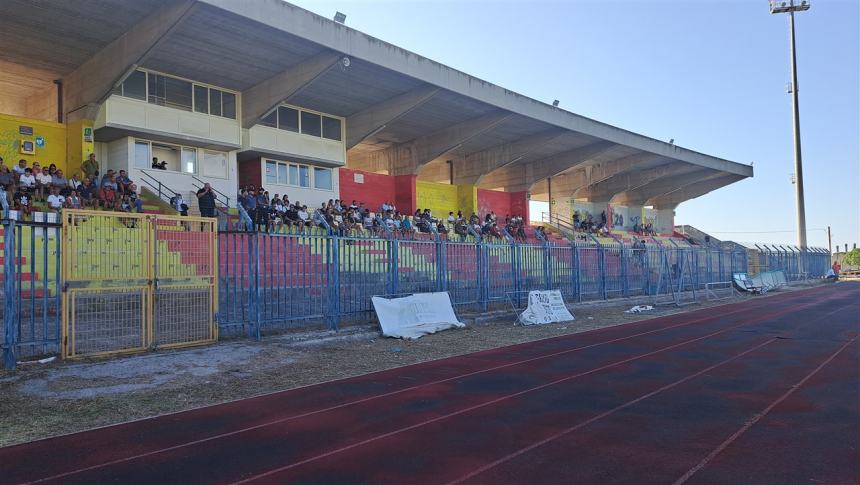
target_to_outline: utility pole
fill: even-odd
[[[790,48],[792,79],[791,88],[793,107],[794,146],[795,164],[795,174],[796,180],[795,184],[797,216],[797,237],[798,244],[802,249],[807,247],[804,194],[803,181],[799,113],[797,73],[795,45],[795,32],[794,13],[798,11],[807,11],[810,7],[810,0],[770,0],[770,9],[773,14],[789,12]]]
[[[829,226],[827,227],[828,241],[828,249],[831,254],[832,254],[832,246],[831,231],[831,227]]]

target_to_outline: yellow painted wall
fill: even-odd
[[[19,159],[25,159],[30,166],[34,161],[38,161],[42,166],[47,166],[53,163],[68,173],[66,161],[67,153],[67,137],[66,126],[62,124],[7,115],[0,114],[0,154],[9,168],[17,164]],[[35,155],[27,155],[20,153],[21,140],[35,141],[38,136],[44,137],[45,144],[43,148],[36,147]],[[33,135],[21,135],[19,130],[21,126],[33,127]]]
[[[435,217],[444,218],[450,211],[455,213],[461,209],[466,217],[473,212],[477,212],[477,188],[472,185],[453,185],[441,183],[418,181],[416,185],[416,203],[418,209],[430,208]]]
[[[90,153],[94,153],[94,143],[91,141],[84,141],[84,131],[86,127],[92,130],[93,126],[93,121],[89,120],[78,120],[68,124],[68,148],[66,157],[71,168],[71,173],[81,173],[81,163],[88,157]],[[105,172],[104,161],[98,160],[102,164],[101,171]]]
[[[454,185],[422,181],[416,181],[416,208],[421,210],[430,209],[435,217],[441,217],[451,211],[457,212],[458,208],[458,187]]]
[[[469,217],[473,213],[478,213],[478,197],[477,186],[471,185],[458,185],[458,210],[462,210],[465,217]]]

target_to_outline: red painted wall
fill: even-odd
[[[238,164],[238,178],[240,187],[246,186],[251,184],[256,187],[260,187],[262,183],[261,161],[259,157],[251,160],[240,161]]]
[[[511,215],[511,202],[510,193],[506,192],[481,189],[478,189],[478,203],[479,215],[481,218],[493,210],[499,219],[504,219],[505,215]],[[468,217],[470,214],[463,214]]]
[[[340,199],[349,205],[355,199],[358,203],[364,202],[366,207],[374,211],[378,210],[384,202],[393,202],[399,206],[396,201],[395,194],[395,178],[387,175],[373,173],[343,168],[339,168],[340,192]],[[364,183],[355,183],[355,174],[361,174],[364,178]]]
[[[527,192],[516,192],[512,193],[482,189],[478,189],[478,204],[480,215],[482,217],[493,210],[499,219],[503,219],[507,215],[521,215],[527,222],[529,215],[529,208]]]
[[[403,214],[412,214],[415,212],[417,203],[417,175],[403,175],[393,177],[395,180],[395,204],[398,210]]]
[[[525,191],[517,192],[510,193],[510,208],[512,215],[521,215],[526,223],[530,220],[529,203],[528,193]]]

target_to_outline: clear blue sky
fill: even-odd
[[[678,206],[676,223],[694,225],[721,238],[748,241],[795,243],[795,191],[789,180],[793,169],[791,101],[784,88],[790,79],[787,16],[769,14],[767,0],[686,0],[452,1],[427,0],[359,1],[293,0],[295,4],[331,19],[336,10],[346,13],[348,26],[517,92],[544,101],[561,100],[561,108],[665,141],[673,137],[677,145],[743,163],[754,162],[755,177]],[[860,241],[860,5],[856,0],[814,0],[811,10],[797,15],[799,86],[809,245],[827,247],[826,226],[832,226],[834,245]]]

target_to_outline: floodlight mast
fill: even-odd
[[[798,95],[797,68],[796,61],[794,12],[805,11],[810,8],[810,0],[770,0],[770,9],[772,14],[785,13],[789,14],[791,73],[792,77],[791,88],[793,111],[794,146],[795,162],[795,173],[796,181],[795,185],[797,216],[797,243],[802,248],[807,248],[807,243],[802,165],[800,130]]]

